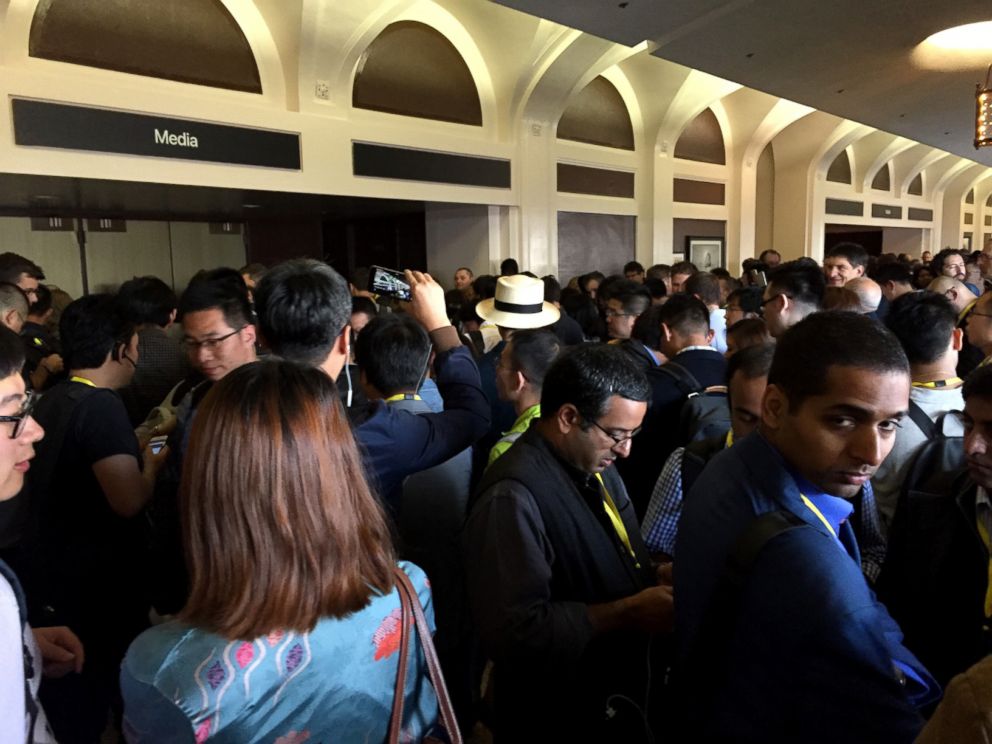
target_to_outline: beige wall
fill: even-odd
[[[425,207],[427,269],[447,289],[453,288],[453,274],[459,267],[466,266],[477,276],[491,271],[489,258],[490,244],[489,207],[481,205],[429,204]]]
[[[914,257],[920,257],[923,248],[924,234],[923,229],[909,228],[883,228],[883,245],[882,249],[884,253],[907,253]]]
[[[45,283],[55,285],[67,292],[74,298],[82,295],[83,288],[79,249],[74,231],[32,231],[30,218],[25,217],[0,217],[0,252],[10,251],[25,256],[40,266],[46,274]]]

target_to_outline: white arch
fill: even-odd
[[[899,154],[915,146],[917,143],[901,137],[896,137],[890,144],[885,147],[865,170],[865,176],[862,183],[862,192],[870,189],[875,176],[884,166],[890,166],[890,191],[901,196],[901,192],[895,192],[895,173],[890,162]]]

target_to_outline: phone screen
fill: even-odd
[[[407,301],[411,299],[410,287],[406,281],[403,272],[393,269],[377,266],[372,266],[370,275],[369,290],[376,294],[385,295]]]
[[[150,442],[150,448],[154,454],[158,454],[165,445],[167,441],[167,437],[162,436],[160,437],[154,437]]]

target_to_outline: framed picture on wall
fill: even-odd
[[[700,237],[686,236],[686,253],[688,260],[692,263],[701,271],[706,272],[716,268],[723,268],[725,264],[725,239],[721,237]]]

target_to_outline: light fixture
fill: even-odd
[[[989,65],[984,84],[976,84],[976,113],[974,147],[978,149],[982,147],[992,146],[992,89],[990,89],[990,76],[992,76],[992,65]]]

